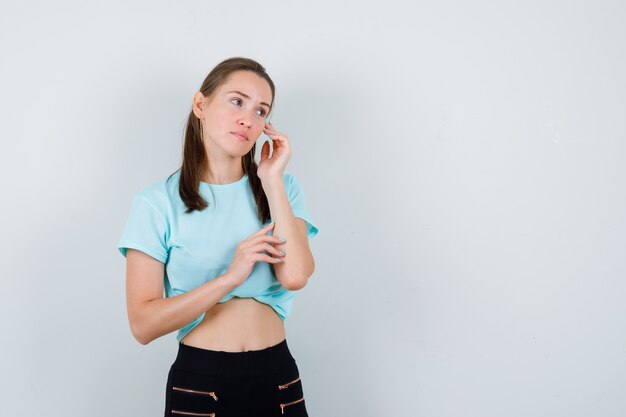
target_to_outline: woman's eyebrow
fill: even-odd
[[[250,99],[250,97],[242,92],[238,91],[234,90],[236,91],[230,91],[226,93],[236,93],[243,96],[248,99]],[[270,108],[270,105],[264,102],[260,102],[261,105],[264,105]]]

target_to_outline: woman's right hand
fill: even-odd
[[[230,283],[236,286],[241,285],[247,278],[252,271],[256,262],[261,261],[273,264],[283,261],[279,250],[272,246],[270,243],[279,244],[283,243],[279,238],[265,234],[274,227],[275,223],[273,222],[241,241],[237,247],[236,251],[229,267],[224,275],[227,276]],[[272,257],[264,253],[265,250],[277,257]]]

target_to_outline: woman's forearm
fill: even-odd
[[[282,237],[286,239],[286,243],[272,245],[286,253],[282,263],[273,264],[276,277],[283,287],[290,290],[298,290],[305,286],[308,279],[314,271],[314,260],[310,249],[304,220],[294,217],[282,178],[273,178],[264,180],[263,187],[268,200],[271,216],[275,224],[272,235],[276,237]]]
[[[141,310],[139,324],[132,334],[140,343],[145,345],[156,339],[179,329],[188,324],[215,305],[236,286],[230,283],[228,276],[224,274],[201,285],[187,292],[173,297],[156,299],[146,302]]]

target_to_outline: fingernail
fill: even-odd
[[[279,237],[279,241],[280,239],[284,244],[286,241],[287,240],[282,237]]]

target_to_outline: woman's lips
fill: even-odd
[[[231,133],[241,140],[248,141],[246,140],[248,139],[243,136],[237,133],[231,132]]]

